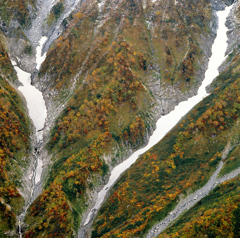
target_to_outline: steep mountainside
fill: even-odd
[[[35,10],[34,9],[35,0],[19,0],[18,2],[10,0],[11,1],[1,1],[0,5],[1,23],[2,26],[6,26],[10,25],[12,21],[16,21],[18,24],[23,25],[21,26],[31,24],[30,16],[30,12]]]
[[[239,227],[239,205],[240,200],[239,191],[239,177],[235,179],[227,182],[222,185],[218,187],[208,196],[203,199],[192,209],[177,221],[177,223],[162,234],[158,236],[160,238],[169,237],[202,237],[206,236],[211,237],[238,237],[240,232]]]
[[[239,139],[238,120],[239,112],[238,108],[239,86],[239,79],[232,76],[231,81],[215,90],[209,97],[204,100],[187,115],[163,140],[144,155],[125,173],[114,187],[114,191],[100,211],[99,218],[95,225],[94,237],[97,229],[100,236],[107,232],[111,234],[124,234],[128,237],[132,237],[140,234],[146,231],[153,222],[160,220],[175,206],[179,199],[180,194],[185,194],[202,186],[205,184],[221,159],[227,160],[224,169],[225,173],[232,170],[239,162],[237,154]],[[222,154],[227,153],[226,159]],[[134,192],[131,190],[134,186]],[[112,228],[116,227],[116,231]]]
[[[1,35],[0,46],[0,66],[1,70],[0,75],[0,236],[3,237],[11,231],[15,229],[17,220],[16,217],[24,204],[24,200],[25,196],[22,192],[24,191],[25,181],[22,180],[23,175],[27,170],[31,162],[30,149],[30,123],[23,106],[22,98],[18,94],[16,88],[11,84],[16,82],[16,77],[7,52],[6,45],[6,40],[2,33]]]
[[[239,18],[239,5],[237,0],[228,22],[230,42],[226,61],[221,67],[221,73],[209,88],[212,93],[187,114],[163,139],[146,153],[142,155],[132,167],[125,172],[110,191],[106,200],[95,220],[84,228],[84,221],[93,204],[97,199],[97,193],[108,180],[112,169],[136,150],[146,144],[155,127],[155,123],[161,116],[170,113],[178,103],[195,95],[204,77],[218,25],[216,11],[224,9],[226,5],[231,5],[234,1],[226,0],[211,1],[207,0],[192,1],[180,0],[155,1],[147,0],[95,0],[83,1],[61,0],[27,0],[23,1],[2,1],[0,5],[0,27],[2,31],[0,41],[0,107],[2,111],[0,115],[0,167],[2,172],[0,184],[0,236],[16,236],[19,215],[25,219],[20,227],[20,237],[144,237],[153,225],[161,220],[187,195],[205,185],[221,160],[225,162],[219,176],[229,173],[239,166],[239,135],[238,120],[240,104],[239,57],[239,47],[237,42]],[[222,238],[228,230],[234,238],[238,231],[237,213],[239,213],[238,178],[218,187],[206,198],[202,200],[161,237],[178,237],[188,232],[190,238],[197,233],[218,235]],[[42,92],[47,106],[47,118],[43,132],[43,141],[35,150],[43,160],[43,171],[40,182],[33,191],[28,205],[31,187],[29,175],[36,140],[30,131],[34,131],[30,121],[25,115],[26,108],[15,86],[20,86],[10,60],[10,55],[23,70],[32,73],[32,84]],[[47,38],[42,53],[47,53],[46,58],[38,71],[35,56],[39,40],[44,34]],[[231,209],[232,216],[215,216],[219,210],[227,212]],[[201,219],[196,219],[201,212]]]
[[[108,168],[122,160],[131,150],[140,146],[146,139],[160,113],[164,114],[171,110],[179,101],[194,94],[203,77],[207,58],[210,54],[209,49],[214,36],[217,24],[211,5],[204,1],[197,3],[181,4],[177,6],[169,2],[169,6],[162,2],[156,3],[147,2],[143,9],[142,2],[134,1],[125,1],[117,2],[107,1],[102,5],[92,2],[81,6],[80,10],[68,18],[66,28],[48,52],[47,57],[34,81],[39,88],[43,91],[49,108],[56,108],[60,102],[69,101],[64,112],[60,114],[56,124],[51,131],[51,138],[47,145],[50,154],[54,154],[53,165],[46,184],[46,189],[51,189],[52,184],[57,183],[67,200],[70,200],[75,216],[75,229],[78,228],[78,216],[87,209],[90,191],[94,192],[99,185],[100,176],[106,179]],[[49,220],[49,214],[35,208],[44,202],[44,194],[33,204],[35,216]],[[199,8],[199,14],[189,14],[193,8]],[[29,231],[36,234],[36,230],[39,225]],[[33,214],[31,211],[27,217],[31,218]],[[204,44],[207,38],[209,45]],[[34,219],[32,223],[36,224]]]

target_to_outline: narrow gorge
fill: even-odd
[[[30,191],[30,195],[26,204],[24,208],[24,212],[19,216],[19,230],[20,238],[22,237],[21,228],[21,223],[22,223],[29,205],[34,201],[38,188],[40,182],[41,184],[42,165],[42,161],[39,157],[39,151],[43,138],[43,134],[45,119],[47,115],[47,111],[44,99],[41,92],[37,90],[34,86],[31,85],[31,74],[25,72],[19,68],[16,64],[16,62],[12,61],[13,66],[17,73],[18,79],[23,86],[21,86],[18,88],[24,96],[26,100],[29,116],[32,120],[36,131],[35,132],[36,139],[34,140],[36,144],[33,144],[34,149],[35,157],[34,165],[32,173],[29,177],[32,183]],[[37,48],[37,56],[36,58],[38,70],[45,57],[42,57],[41,53],[43,44],[45,39],[43,38],[39,41],[40,45]]]
[[[224,237],[237,234],[239,199],[238,192],[240,159],[238,155],[240,137],[239,120],[240,98],[239,47],[237,39],[239,22],[239,1],[223,0],[201,0],[197,2],[179,0],[157,1],[145,0],[91,0],[87,2],[80,0],[21,0],[18,6],[12,2],[0,3],[0,118],[0,223],[0,236],[13,237],[157,237],[183,237],[186,233],[192,238],[197,230],[202,236],[212,234]],[[229,216],[224,209],[229,209]]]

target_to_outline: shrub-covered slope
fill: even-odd
[[[205,184],[209,177],[216,167],[221,158],[222,153],[227,146],[233,149],[237,146],[239,139],[237,126],[239,113],[238,105],[239,87],[239,79],[232,77],[231,83],[222,86],[217,89],[197,106],[160,142],[156,145],[147,153],[140,157],[138,161],[124,174],[115,186],[112,194],[100,211],[94,226],[93,237],[108,237],[111,235],[119,235],[123,237],[131,237],[143,234],[153,223],[162,219],[171,210],[178,200],[178,196],[183,193],[194,190]],[[228,157],[231,162],[238,160],[238,157],[233,161]]]
[[[124,150],[128,147],[136,148],[144,143],[146,132],[150,131],[160,112],[153,111],[157,108],[169,110],[169,106],[186,97],[194,94],[202,79],[205,66],[204,62],[209,54],[208,49],[215,33],[215,27],[210,28],[209,22],[215,23],[215,19],[211,5],[208,1],[201,1],[197,3],[190,1],[183,1],[177,6],[172,1],[152,3],[148,0],[145,7],[141,1],[122,1],[106,1],[102,7],[95,0],[82,5],[80,11],[69,16],[64,22],[65,29],[63,33],[51,47],[35,81],[36,85],[42,89],[49,108],[54,110],[61,101],[67,105],[53,126],[47,148],[53,156],[51,169],[45,186],[45,190],[36,200],[29,209],[26,222],[30,225],[24,237],[37,237],[41,236],[50,237],[70,237],[78,227],[82,214],[88,206],[86,192],[95,191],[108,171],[108,165],[112,166],[124,157]],[[209,157],[218,161],[219,155],[210,153]],[[214,170],[213,164],[206,163],[207,170]],[[61,217],[60,222],[51,218],[51,214]],[[157,157],[154,153],[150,153],[146,158]],[[168,103],[159,105],[161,100]],[[204,44],[207,38],[209,45]],[[49,209],[40,209],[42,206]],[[203,177],[208,173],[203,172]]]
[[[174,1],[147,3],[144,9],[141,1],[106,1],[104,5],[100,9],[96,1],[91,1],[87,4],[83,4],[81,8],[80,12],[71,15],[64,21],[66,29],[50,49],[47,58],[43,64],[39,74],[39,79],[42,83],[41,87],[48,90],[54,96],[59,93],[62,95],[65,91],[69,91],[74,81],[82,83],[86,76],[90,74],[97,68],[104,66],[110,57],[109,52],[119,37],[128,43],[135,53],[141,52],[142,56],[142,61],[135,65],[141,67],[145,70],[149,69],[148,75],[141,75],[142,80],[147,84],[152,73],[160,73],[163,83],[162,87],[173,84],[181,90],[190,90],[189,87],[198,85],[201,77],[195,74],[203,70],[201,63],[205,56],[209,56],[208,47],[204,41],[207,39],[211,41],[210,35],[215,33],[210,23],[214,26],[215,20],[210,3],[207,1],[201,1],[197,3],[185,1],[175,5]],[[193,10],[198,8],[198,12]]]
[[[0,40],[0,237],[7,237],[7,235],[14,234],[16,221],[16,217],[24,204],[24,200],[20,194],[19,190],[23,184],[21,179],[25,170],[29,163],[29,152],[30,148],[29,137],[30,133],[29,128],[30,124],[23,108],[22,100],[15,89],[11,85],[8,81],[12,82],[16,80],[16,76],[14,72],[6,50],[4,46],[4,42]]]
[[[19,0],[17,1],[11,0],[7,1],[1,1],[0,4],[0,19],[5,23],[1,23],[1,24],[3,27],[9,24],[11,20],[17,20],[20,24],[21,25],[29,24],[31,20],[30,19],[30,14],[29,9],[30,9],[34,7],[35,0]]]
[[[157,237],[161,238],[184,237],[239,237],[240,229],[239,231],[240,223],[239,218],[240,212],[240,208],[239,183],[240,177],[226,182],[222,185],[213,190],[208,196],[203,199],[182,217],[172,227],[167,230],[162,234]]]
[[[164,139],[142,156],[138,160],[121,178],[115,186],[109,198],[100,211],[94,225],[92,237],[134,237],[141,236],[156,222],[164,218],[174,207],[182,195],[191,192],[204,185],[222,157],[225,163],[220,175],[226,174],[239,166],[239,89],[240,84],[239,77],[239,51],[237,47],[228,58],[225,69],[218,77],[212,86],[213,92],[180,121],[176,127],[166,135]],[[231,186],[231,182],[226,182],[221,188],[218,203],[214,200],[207,198],[188,213],[174,226],[161,237],[183,237],[204,236],[209,235],[224,237],[229,233],[235,238],[237,230],[237,206],[239,199],[237,185]],[[201,218],[195,210],[201,211]],[[223,210],[229,214],[222,212]]]

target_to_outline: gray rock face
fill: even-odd
[[[225,6],[229,6],[233,4],[233,3],[237,1],[238,0],[213,0],[211,1],[210,1],[214,9],[217,11],[225,9]]]
[[[9,38],[8,41],[9,45],[9,49],[11,57],[14,59],[19,66],[20,68],[29,73],[33,73],[36,67],[35,53],[35,49],[32,49],[32,48],[31,44],[27,41],[23,39],[11,38]],[[29,47],[29,51],[31,52],[26,52]]]
[[[228,48],[226,54],[227,55],[236,50],[235,54],[237,54],[239,51],[240,39],[240,33],[239,29],[240,25],[240,18],[238,14],[238,10],[240,6],[240,2],[238,1],[237,1],[231,11],[231,13],[227,20],[226,24],[229,29],[228,36],[229,39],[228,44]],[[222,66],[220,69],[220,71],[222,71],[228,66],[226,65],[227,66]]]

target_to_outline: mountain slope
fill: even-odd
[[[116,235],[126,237],[131,237],[141,235],[156,222],[164,218],[172,209],[183,195],[185,195],[202,186],[208,179],[214,168],[221,159],[226,162],[221,174],[225,174],[239,166],[238,149],[239,138],[238,121],[239,111],[238,107],[239,83],[238,60],[237,48],[229,57],[226,69],[222,72],[213,85],[217,83],[217,87],[208,98],[205,99],[186,116],[179,123],[166,137],[138,160],[121,178],[115,186],[109,198],[102,208],[94,225],[92,237],[107,237]],[[134,192],[131,190],[134,186]]]
[[[30,131],[29,129],[30,123],[23,106],[22,98],[18,95],[17,91],[10,82],[16,82],[16,77],[8,55],[7,50],[5,47],[6,43],[2,35],[0,43],[0,66],[1,70],[0,75],[0,147],[0,221],[0,236],[4,237],[4,234],[12,234],[8,232],[13,230],[17,221],[16,217],[24,203],[24,194],[22,198],[22,193],[24,190],[24,180],[22,180],[23,175],[27,170],[31,160],[29,151],[30,149]]]
[[[161,238],[168,237],[195,237],[193,236],[202,237],[206,236],[211,237],[238,237],[239,233],[239,204],[240,200],[239,193],[239,178],[226,182],[222,185],[218,187],[208,196],[203,199],[192,209],[177,221],[177,223],[161,235],[157,237]]]
[[[217,28],[216,10],[222,9],[234,1],[172,1],[128,0],[114,1],[75,1],[67,0],[42,2],[37,1],[21,1],[17,6],[12,0],[0,5],[1,17],[1,28],[9,43],[2,41],[1,65],[2,113],[4,120],[0,128],[7,129],[4,147],[3,178],[2,188],[12,187],[17,198],[12,199],[10,194],[4,194],[0,204],[6,212],[9,203],[16,217],[23,206],[23,200],[19,195],[18,188],[25,176],[18,173],[18,165],[12,164],[12,157],[19,162],[32,151],[29,140],[29,123],[24,115],[21,100],[5,79],[17,85],[16,76],[10,63],[6,48],[10,48],[11,55],[23,69],[32,73],[32,83],[43,92],[48,110],[48,118],[45,124],[43,144],[39,151],[43,158],[44,170],[38,196],[28,208],[22,229],[22,237],[76,237],[89,210],[96,199],[97,193],[107,181],[113,168],[136,150],[146,144],[158,118],[172,111],[178,103],[196,94],[204,76]],[[192,110],[163,140],[142,156],[121,178],[114,187],[93,224],[92,237],[142,237],[154,223],[164,218],[184,195],[203,186],[208,180],[220,160],[225,160],[225,166],[221,173],[225,174],[239,165],[238,154],[239,137],[238,122],[240,100],[239,96],[238,49],[233,43],[231,47],[235,49],[229,56],[227,62],[222,67],[222,73],[211,86],[212,94]],[[35,69],[36,39],[45,34],[49,37],[43,49],[47,51],[47,56],[39,71]],[[15,232],[8,233],[16,224],[16,219],[2,218],[4,222],[0,230],[13,237]],[[236,25],[238,13],[234,12],[235,23],[231,41],[238,32]],[[27,168],[32,164],[30,159],[22,166]],[[51,39],[60,34],[48,49]],[[74,10],[65,18],[67,10]],[[48,5],[52,7],[48,9],[40,8]],[[39,14],[45,10],[46,14]]]
[[[68,18],[66,28],[61,36],[49,50],[47,57],[34,81],[37,86],[43,90],[50,112],[61,102],[65,104],[69,100],[51,132],[51,136],[48,145],[49,153],[54,155],[52,168],[45,187],[48,191],[54,183],[64,192],[64,197],[71,202],[71,208],[75,217],[75,230],[80,222],[79,215],[83,213],[88,205],[89,193],[95,194],[98,179],[101,185],[106,177],[108,169],[125,157],[129,152],[129,147],[138,148],[146,139],[145,134],[150,132],[154,122],[159,116],[159,110],[166,114],[180,100],[194,94],[202,79],[206,61],[209,52],[202,40],[208,38],[211,44],[215,32],[214,28],[209,29],[209,22],[215,23],[215,19],[210,4],[206,2],[174,5],[170,0],[168,5],[148,2],[144,9],[141,1],[129,1],[113,2],[107,1],[100,7],[93,1],[87,4],[82,5],[80,11]],[[195,8],[199,8],[199,14],[192,14],[190,18],[186,20],[186,12]],[[43,213],[38,210],[34,217],[42,217],[44,221],[49,219],[48,213]],[[44,203],[44,192],[32,207]],[[27,221],[35,224],[38,218],[31,222],[32,212],[27,215]],[[38,230],[32,228],[27,234],[33,232],[33,236],[37,236]],[[109,157],[116,158],[112,161],[104,159]],[[158,82],[161,76],[161,88]],[[41,221],[36,227],[42,227]],[[174,12],[170,19],[169,12]],[[52,228],[59,224],[52,223]],[[47,229],[45,234],[51,235]],[[176,50],[179,54],[173,55]],[[173,93],[170,98],[169,92]],[[72,224],[71,218],[68,223]],[[187,40],[188,44],[183,44]]]

